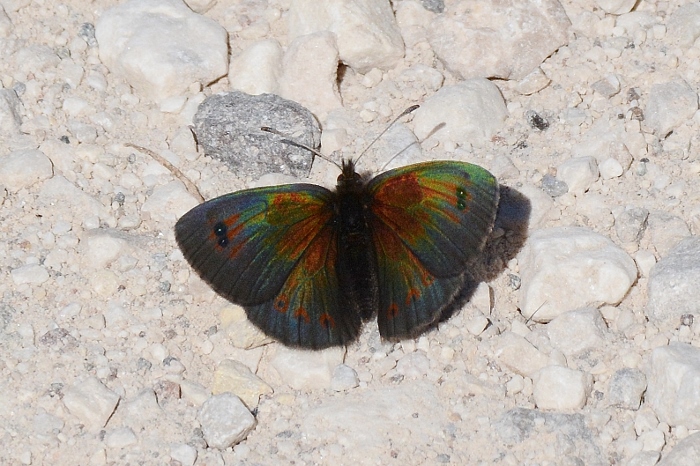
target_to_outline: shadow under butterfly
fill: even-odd
[[[479,282],[496,276],[524,244],[530,203],[510,190],[501,188],[493,175],[479,166],[459,161],[433,161],[392,169],[370,179],[357,174],[354,160],[343,160],[335,192],[317,185],[301,183],[241,190],[202,203],[185,214],[175,225],[175,238],[187,261],[218,294],[245,309],[248,317],[262,332],[291,347],[318,349],[349,344],[357,338],[364,322],[376,315],[381,338],[393,341],[415,337],[450,317],[472,295]],[[493,237],[494,226],[500,235]]]

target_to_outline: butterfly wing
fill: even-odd
[[[321,348],[342,344],[355,338],[361,326],[360,316],[343,311],[335,268],[337,257],[337,233],[334,220],[333,193],[317,185],[296,184],[245,190],[222,196],[199,205],[184,215],[177,223],[175,229],[176,240],[188,262],[215,291],[225,298],[244,307],[250,320],[265,333],[290,346]]]
[[[470,263],[479,255],[494,224],[499,198],[497,181],[489,172],[478,166],[461,162],[439,161],[417,164],[388,171],[371,180],[367,186],[371,199],[371,228],[377,255],[377,277],[379,288],[378,324],[381,336],[388,339],[397,339],[414,336],[436,319],[444,308],[449,305],[464,282],[463,275]]]

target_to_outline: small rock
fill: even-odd
[[[51,178],[53,175],[53,166],[50,159],[41,151],[34,149],[13,151],[7,155],[0,158],[0,185],[5,185],[6,189],[11,192],[16,192],[23,188],[27,188],[41,181]]]
[[[175,180],[163,185],[157,186],[143,204],[141,210],[143,214],[148,214],[151,220],[164,225],[172,225],[175,221],[178,218],[198,204],[198,200],[191,194],[180,180]]]
[[[27,284],[33,284],[37,285],[46,282],[50,277],[48,272],[45,267],[37,264],[30,264],[13,269],[10,273],[13,281],[16,285]]]
[[[201,424],[204,437],[209,447],[223,450],[243,441],[256,424],[256,420],[240,399],[231,393],[223,393],[209,398],[202,406],[198,415],[198,419]]]
[[[573,410],[580,409],[584,406],[592,388],[593,379],[590,374],[560,366],[547,366],[536,373],[533,379],[533,397],[538,408],[552,410]]]
[[[624,172],[624,168],[618,160],[614,158],[608,158],[599,164],[599,169],[600,175],[604,180],[608,180],[620,177]]]
[[[334,368],[343,362],[344,349],[338,348],[331,348],[319,351],[311,351],[295,349],[277,345],[271,358],[270,363],[285,383],[296,390],[325,389],[330,385]]]
[[[693,116],[698,109],[698,94],[683,80],[652,85],[646,107],[644,111],[647,125],[652,128],[657,136],[663,139],[674,129]]]
[[[661,257],[665,256],[682,240],[691,235],[689,227],[681,217],[666,212],[656,211],[651,211],[647,221],[651,242]]]
[[[110,448],[120,449],[136,443],[138,440],[133,430],[128,427],[120,427],[107,432],[104,439],[106,446]]]
[[[658,460],[662,457],[660,453],[656,451],[641,451],[633,456],[627,461],[626,466],[657,466]]]
[[[322,120],[333,110],[342,107],[342,102],[338,87],[338,49],[336,43],[336,37],[328,30],[298,37],[287,48],[283,62],[283,71],[279,81],[279,89],[278,94],[282,97],[296,102],[310,109],[314,115]]]
[[[523,337],[511,332],[506,332],[499,337],[495,351],[495,355],[499,362],[514,372],[523,376],[532,378],[538,371],[549,364],[549,358],[545,354],[541,352]]]
[[[567,183],[563,181],[558,179],[550,174],[545,174],[542,179],[541,184],[542,190],[549,195],[554,198],[559,197],[567,193],[569,190]]]
[[[244,349],[251,349],[271,343],[275,341],[266,335],[260,330],[248,319],[244,309],[240,306],[231,304],[224,307],[219,314],[222,329],[233,346]]]
[[[664,454],[662,460],[655,466],[696,466],[699,458],[700,458],[700,432],[697,432],[679,441],[671,451]]]
[[[565,10],[559,2],[548,0],[535,4],[526,4],[512,0],[495,3],[488,1],[473,1],[469,8],[451,8],[436,17],[430,25],[428,37],[431,46],[437,56],[447,68],[461,78],[486,77],[496,77],[504,79],[519,80],[528,75],[556,50],[567,43],[567,33],[570,23]],[[507,30],[508,34],[500,33]]]
[[[428,374],[430,367],[430,362],[425,352],[426,351],[419,350],[406,354],[397,361],[396,370],[398,373],[403,375],[407,378],[414,379],[422,378]]]
[[[621,242],[626,243],[638,243],[641,239],[647,227],[647,219],[649,215],[649,211],[645,208],[632,206],[626,206],[618,215],[615,219],[615,230],[617,235]]]
[[[186,444],[176,444],[171,446],[170,451],[170,455],[173,460],[177,461],[180,466],[193,466],[197,459],[197,449],[190,445]]]
[[[592,89],[599,94],[609,99],[620,92],[620,82],[618,78],[614,74],[610,74],[604,78],[593,83],[591,86]]]
[[[697,286],[700,282],[700,237],[694,236],[683,240],[675,247],[652,268],[649,276],[647,313],[652,322],[658,323],[664,322],[673,329],[679,325],[681,316],[685,314],[694,314],[700,317],[700,290]]]
[[[180,385],[176,382],[168,380],[159,380],[154,384],[153,388],[157,401],[160,406],[165,406],[167,403],[179,400],[181,395]]]
[[[607,13],[617,15],[621,15],[630,12],[637,2],[637,0],[596,0],[596,4],[603,10]]]
[[[228,78],[231,84],[231,88],[252,95],[257,95],[267,93],[276,93],[278,88],[279,80],[282,74],[282,67],[283,49],[276,39],[268,39],[253,43],[234,58],[229,68]]]
[[[131,252],[131,247],[125,235],[117,230],[107,229],[88,230],[81,240],[80,246],[82,250],[82,263],[84,267],[99,270],[106,268],[116,260]]]
[[[595,157],[574,157],[563,162],[557,169],[557,178],[564,182],[569,187],[569,191],[575,194],[581,194],[587,191],[590,187],[599,177],[599,171]]]
[[[351,367],[344,364],[340,364],[334,369],[330,386],[332,390],[339,392],[346,391],[355,388],[359,385],[359,380],[357,372]]]
[[[531,95],[543,89],[549,85],[551,81],[542,70],[539,66],[531,72],[517,83],[516,87],[516,91],[524,95]]]
[[[243,363],[230,359],[226,359],[219,364],[214,374],[214,384],[212,390],[214,395],[226,392],[231,392],[240,398],[251,411],[258,406],[260,396],[273,393],[273,389],[266,383],[258,377]]]
[[[124,77],[142,96],[159,101],[187,92],[192,83],[209,84],[226,74],[228,62],[228,43],[226,30],[211,19],[197,14],[190,10],[182,0],[132,0],[106,10],[97,21],[95,34],[99,47],[100,60],[113,72]]]
[[[674,342],[668,345],[656,348],[651,354],[650,367],[648,375],[648,387],[646,397],[647,401],[657,415],[659,420],[673,426],[683,425],[689,429],[700,429],[700,349],[684,343]]]
[[[563,312],[592,305],[597,306],[603,303],[616,304],[624,297],[637,278],[637,267],[629,255],[607,238],[595,232],[580,227],[560,227],[533,231],[518,257],[522,280],[520,291],[520,308],[523,315],[538,322],[547,322]]]
[[[391,69],[404,55],[404,44],[390,2],[386,0],[293,0],[289,8],[288,15],[289,36],[291,41],[302,36],[324,31],[328,31],[336,35],[340,61],[362,74],[374,68],[385,70]]]
[[[12,89],[0,89],[0,138],[5,139],[10,139],[19,135],[22,122],[20,111],[21,101],[17,95],[16,91]],[[1,14],[4,10],[0,9]]]
[[[146,428],[149,422],[154,420],[162,415],[162,410],[157,401],[155,393],[152,389],[147,388],[139,391],[136,395],[121,402],[117,412],[125,421],[126,425],[136,431],[141,431]]]
[[[421,140],[428,136],[440,123],[445,125],[432,136],[444,143],[448,141],[459,144],[469,142],[489,140],[502,126],[508,113],[503,97],[498,89],[492,82],[482,78],[474,78],[452,85],[443,87],[438,92],[427,99],[414,113],[413,125],[416,136]]]
[[[647,382],[645,374],[637,369],[624,368],[619,370],[614,373],[610,381],[608,389],[608,403],[612,406],[630,410],[638,410],[641,404],[642,397],[647,387]]]
[[[69,411],[92,429],[99,429],[105,426],[112,415],[119,401],[120,397],[100,382],[97,378],[92,377],[69,388],[64,393],[63,402]]]
[[[239,177],[256,179],[268,173],[280,173],[302,178],[308,176],[313,156],[309,151],[280,142],[279,137],[266,132],[261,131],[260,127],[270,127],[314,149],[318,149],[320,141],[320,128],[318,122],[310,111],[297,103],[272,94],[252,96],[239,92],[212,95],[201,103],[194,118],[195,131],[199,143],[207,155],[222,161]]]
[[[598,309],[594,308],[587,308],[583,309],[571,311],[559,315],[546,325],[546,330],[552,344],[567,356],[576,356],[580,354],[602,346],[605,342],[605,337],[607,332],[607,328]]]
[[[692,46],[700,35],[700,4],[696,3],[683,4],[674,11],[672,13],[668,19],[666,26],[668,39],[673,43],[677,44],[684,48],[688,48]]]

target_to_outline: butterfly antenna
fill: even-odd
[[[381,132],[371,141],[354,161],[357,164],[361,157],[365,155],[368,150],[400,119],[418,109],[420,105],[413,105],[404,110],[401,114],[396,117],[387,125],[385,129]]]
[[[384,171],[389,164],[396,158],[411,147],[416,144],[420,145],[434,134],[441,129],[447,125],[443,122],[434,127],[423,139],[416,141],[412,142],[392,156],[381,168],[379,171]]]
[[[310,151],[313,154],[335,165],[342,170],[342,167],[336,162],[329,158],[319,151],[309,146],[299,142],[290,138],[286,135],[273,128],[269,127],[261,127],[260,129],[265,132],[268,132],[277,135],[281,137],[280,142],[297,147]]]

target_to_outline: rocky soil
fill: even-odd
[[[700,446],[700,320],[700,111],[700,4],[683,1],[581,0],[531,2],[436,0],[244,0],[53,1],[0,0],[0,439],[2,464],[132,464],[215,465],[331,464],[696,465]],[[198,106],[210,96],[235,90],[253,94],[273,93],[305,106],[319,121],[321,150],[333,160],[357,156],[392,119],[414,103],[422,107],[395,125],[360,161],[360,170],[371,173],[423,160],[461,160],[481,165],[496,175],[503,187],[501,212],[487,250],[472,272],[487,279],[453,317],[415,340],[382,342],[373,321],[349,347],[313,352],[289,349],[268,339],[247,321],[243,310],[217,296],[190,268],[175,243],[173,227],[179,217],[198,203],[197,190],[206,200],[242,188],[302,180],[332,187],[339,169],[327,160],[276,159],[257,146],[242,144],[233,162],[204,154],[192,130]],[[259,121],[235,136],[242,142],[260,126],[283,126],[287,120],[262,112]],[[293,136],[319,140],[313,124]]]

